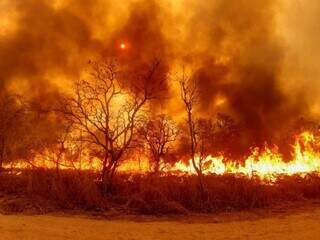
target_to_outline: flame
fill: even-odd
[[[270,147],[266,145],[263,149],[254,148],[250,156],[247,157],[242,165],[234,162],[226,162],[223,156],[216,157],[210,156],[206,157],[203,163],[204,168],[203,173],[206,174],[217,174],[219,175],[228,173],[235,174],[243,174],[247,176],[251,176],[256,175],[263,179],[274,179],[280,175],[288,175],[301,174],[301,175],[314,172],[320,172],[320,152],[315,151],[316,146],[320,144],[312,133],[308,132],[305,132],[296,137],[295,143],[293,146],[294,152],[292,161],[285,162],[282,155],[278,151],[278,147],[276,146]],[[196,173],[192,166],[192,162],[191,160],[186,164],[180,162],[176,163],[171,170],[178,171],[189,174],[194,174]],[[199,157],[197,157],[195,162],[199,162]]]
[[[244,175],[249,177],[256,176],[266,180],[274,180],[281,175],[286,175],[290,176],[296,174],[303,175],[315,172],[320,172],[320,151],[316,151],[320,148],[320,143],[319,139],[309,132],[304,132],[296,137],[293,147],[293,159],[288,162],[284,161],[283,156],[279,153],[277,145],[271,147],[266,144],[263,148],[254,147],[251,153],[242,164],[226,160],[224,156],[207,156],[202,162],[203,175],[215,174],[219,175],[228,174],[233,174]],[[139,156],[139,159],[130,159],[122,163],[117,171],[121,172],[146,174],[151,170],[148,158]],[[163,173],[180,175],[182,174],[195,175],[196,173],[191,160],[186,163],[179,161],[172,166],[162,163]],[[84,170],[92,170],[99,171],[101,168],[101,161],[98,159],[85,160],[74,162],[70,165],[66,160],[60,162],[60,169],[68,169],[72,168]],[[26,168],[35,167],[55,168],[56,164],[48,157],[39,156],[34,159],[33,164],[22,162],[18,162],[5,166],[8,168],[18,168],[22,169]],[[200,158],[196,157],[196,162],[199,162]]]

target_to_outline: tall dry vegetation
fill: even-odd
[[[97,175],[87,171],[77,172],[73,170],[62,170],[58,179],[55,170],[35,169],[37,170],[26,170],[18,175],[3,172],[0,176],[0,190],[2,197],[7,196],[0,204],[1,211],[13,212],[21,212],[31,210],[37,212],[44,212],[62,210],[84,210],[104,212],[110,210],[124,213],[153,214],[157,215],[166,214],[186,214],[194,212],[211,213],[215,212],[269,207],[275,204],[285,204],[312,199],[320,199],[320,179],[318,175],[311,174],[304,177],[298,176],[282,176],[272,185],[266,184],[257,178],[248,178],[244,176],[225,175],[221,176],[212,175],[203,177],[207,186],[205,200],[198,190],[199,184],[197,176],[165,176],[156,178],[152,175],[120,175],[115,178],[114,189],[111,195],[105,196],[95,181]]]

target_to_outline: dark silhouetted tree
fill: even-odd
[[[165,115],[158,115],[155,119],[151,119],[147,120],[145,124],[141,127],[140,132],[144,139],[151,156],[151,163],[152,169],[154,173],[159,173],[161,163],[169,152],[170,146],[176,139],[178,134],[178,130],[173,120]]]
[[[92,70],[90,79],[77,81],[74,88],[74,92],[73,96],[65,99],[65,103],[62,111],[72,123],[74,129],[82,132],[83,134],[80,140],[90,145],[95,149],[96,155],[100,157],[102,165],[101,176],[104,187],[110,187],[116,170],[118,167],[123,156],[133,145],[134,136],[136,135],[138,122],[142,119],[143,109],[149,101],[156,98],[161,90],[163,82],[153,81],[157,73],[160,62],[155,60],[142,75],[138,76],[139,80],[137,85],[134,84],[126,85],[124,80],[120,81],[119,70],[114,61],[105,61],[103,62],[91,62]]]

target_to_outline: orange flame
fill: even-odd
[[[285,162],[282,155],[278,151],[278,146],[269,147],[267,144],[263,149],[254,148],[251,154],[245,160],[243,164],[239,164],[226,160],[224,156],[207,156],[203,161],[203,175],[214,174],[220,175],[227,174],[241,174],[249,177],[254,176],[260,177],[261,179],[272,180],[276,179],[280,175],[292,175],[297,174],[304,175],[308,173],[320,172],[320,151],[316,151],[320,148],[320,141],[311,132],[304,132],[296,137],[293,147],[293,158],[290,162]],[[119,167],[118,172],[139,173],[144,174],[150,171],[149,159],[140,157],[139,160],[132,160],[124,161]],[[196,175],[196,172],[190,159],[188,163],[180,161],[171,166],[163,163],[163,173]],[[75,162],[72,166],[62,163],[59,167],[62,169],[74,168],[84,170],[92,170],[99,171],[101,168],[101,163],[98,158],[90,161]],[[48,159],[42,157],[38,157],[33,162],[37,167],[54,168],[57,165]],[[12,165],[7,165],[6,168],[30,168],[30,164],[23,162],[19,162]],[[199,162],[199,157],[196,157],[196,162]]]
[[[262,151],[258,148],[254,148],[250,156],[246,158],[243,165],[239,165],[233,162],[224,162],[224,157],[222,156],[217,157],[209,156],[204,160],[205,169],[203,171],[204,174],[224,174],[228,173],[237,174],[243,174],[249,176],[256,175],[263,179],[273,179],[280,175],[285,175],[304,174],[314,172],[320,172],[320,152],[315,151],[314,146],[319,145],[319,143],[313,134],[308,132],[304,132],[296,138],[293,148],[294,149],[293,160],[286,162],[283,159],[282,155],[278,152],[278,148],[275,146],[272,148],[266,146]],[[196,173],[192,166],[192,162],[191,159],[187,165],[181,162],[176,163],[170,170],[179,171],[183,173],[192,174]],[[198,157],[196,161],[200,161]]]

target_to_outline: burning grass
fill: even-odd
[[[46,166],[46,168],[27,168],[22,166],[20,170],[16,168],[9,168],[0,174],[0,192],[10,196],[18,196],[18,200],[11,200],[4,202],[4,208],[17,212],[32,208],[44,211],[52,209],[73,209],[104,212],[113,209],[126,213],[151,214],[185,214],[189,212],[203,212],[208,213],[229,210],[238,210],[267,207],[273,204],[311,199],[320,198],[320,187],[318,139],[306,132],[298,136],[293,146],[294,152],[292,161],[285,162],[276,148],[271,148],[267,146],[263,149],[255,149],[242,165],[224,161],[223,157],[206,157],[203,163],[205,167],[203,171],[202,188],[199,184],[200,179],[192,167],[192,163],[186,164],[182,162],[178,162],[161,172],[151,173],[147,167],[134,171],[138,164],[129,162],[121,168],[106,193],[104,184],[100,181],[98,169],[88,168],[92,170],[79,170],[64,168],[56,169]]]
[[[116,178],[111,192],[106,195],[102,194],[100,183],[94,180],[98,177],[94,173],[87,171],[82,172],[65,170],[58,175],[52,170],[37,169],[39,170],[25,170],[18,175],[13,173],[5,172],[0,175],[0,192],[5,196],[11,196],[11,201],[1,201],[1,208],[8,212],[23,212],[25,208],[33,208],[41,212],[64,210],[80,210],[105,212],[112,209],[124,213],[151,214],[159,215],[168,214],[185,214],[191,212],[209,213],[223,211],[262,208],[281,203],[320,198],[320,175],[311,173],[304,176],[298,175],[280,175],[275,182],[269,183],[257,177],[248,177],[244,175],[235,175],[229,174],[219,175],[211,174],[204,177],[204,183],[205,189],[204,194],[200,194],[197,177],[188,175],[182,176],[170,175],[162,176],[121,174]]]

